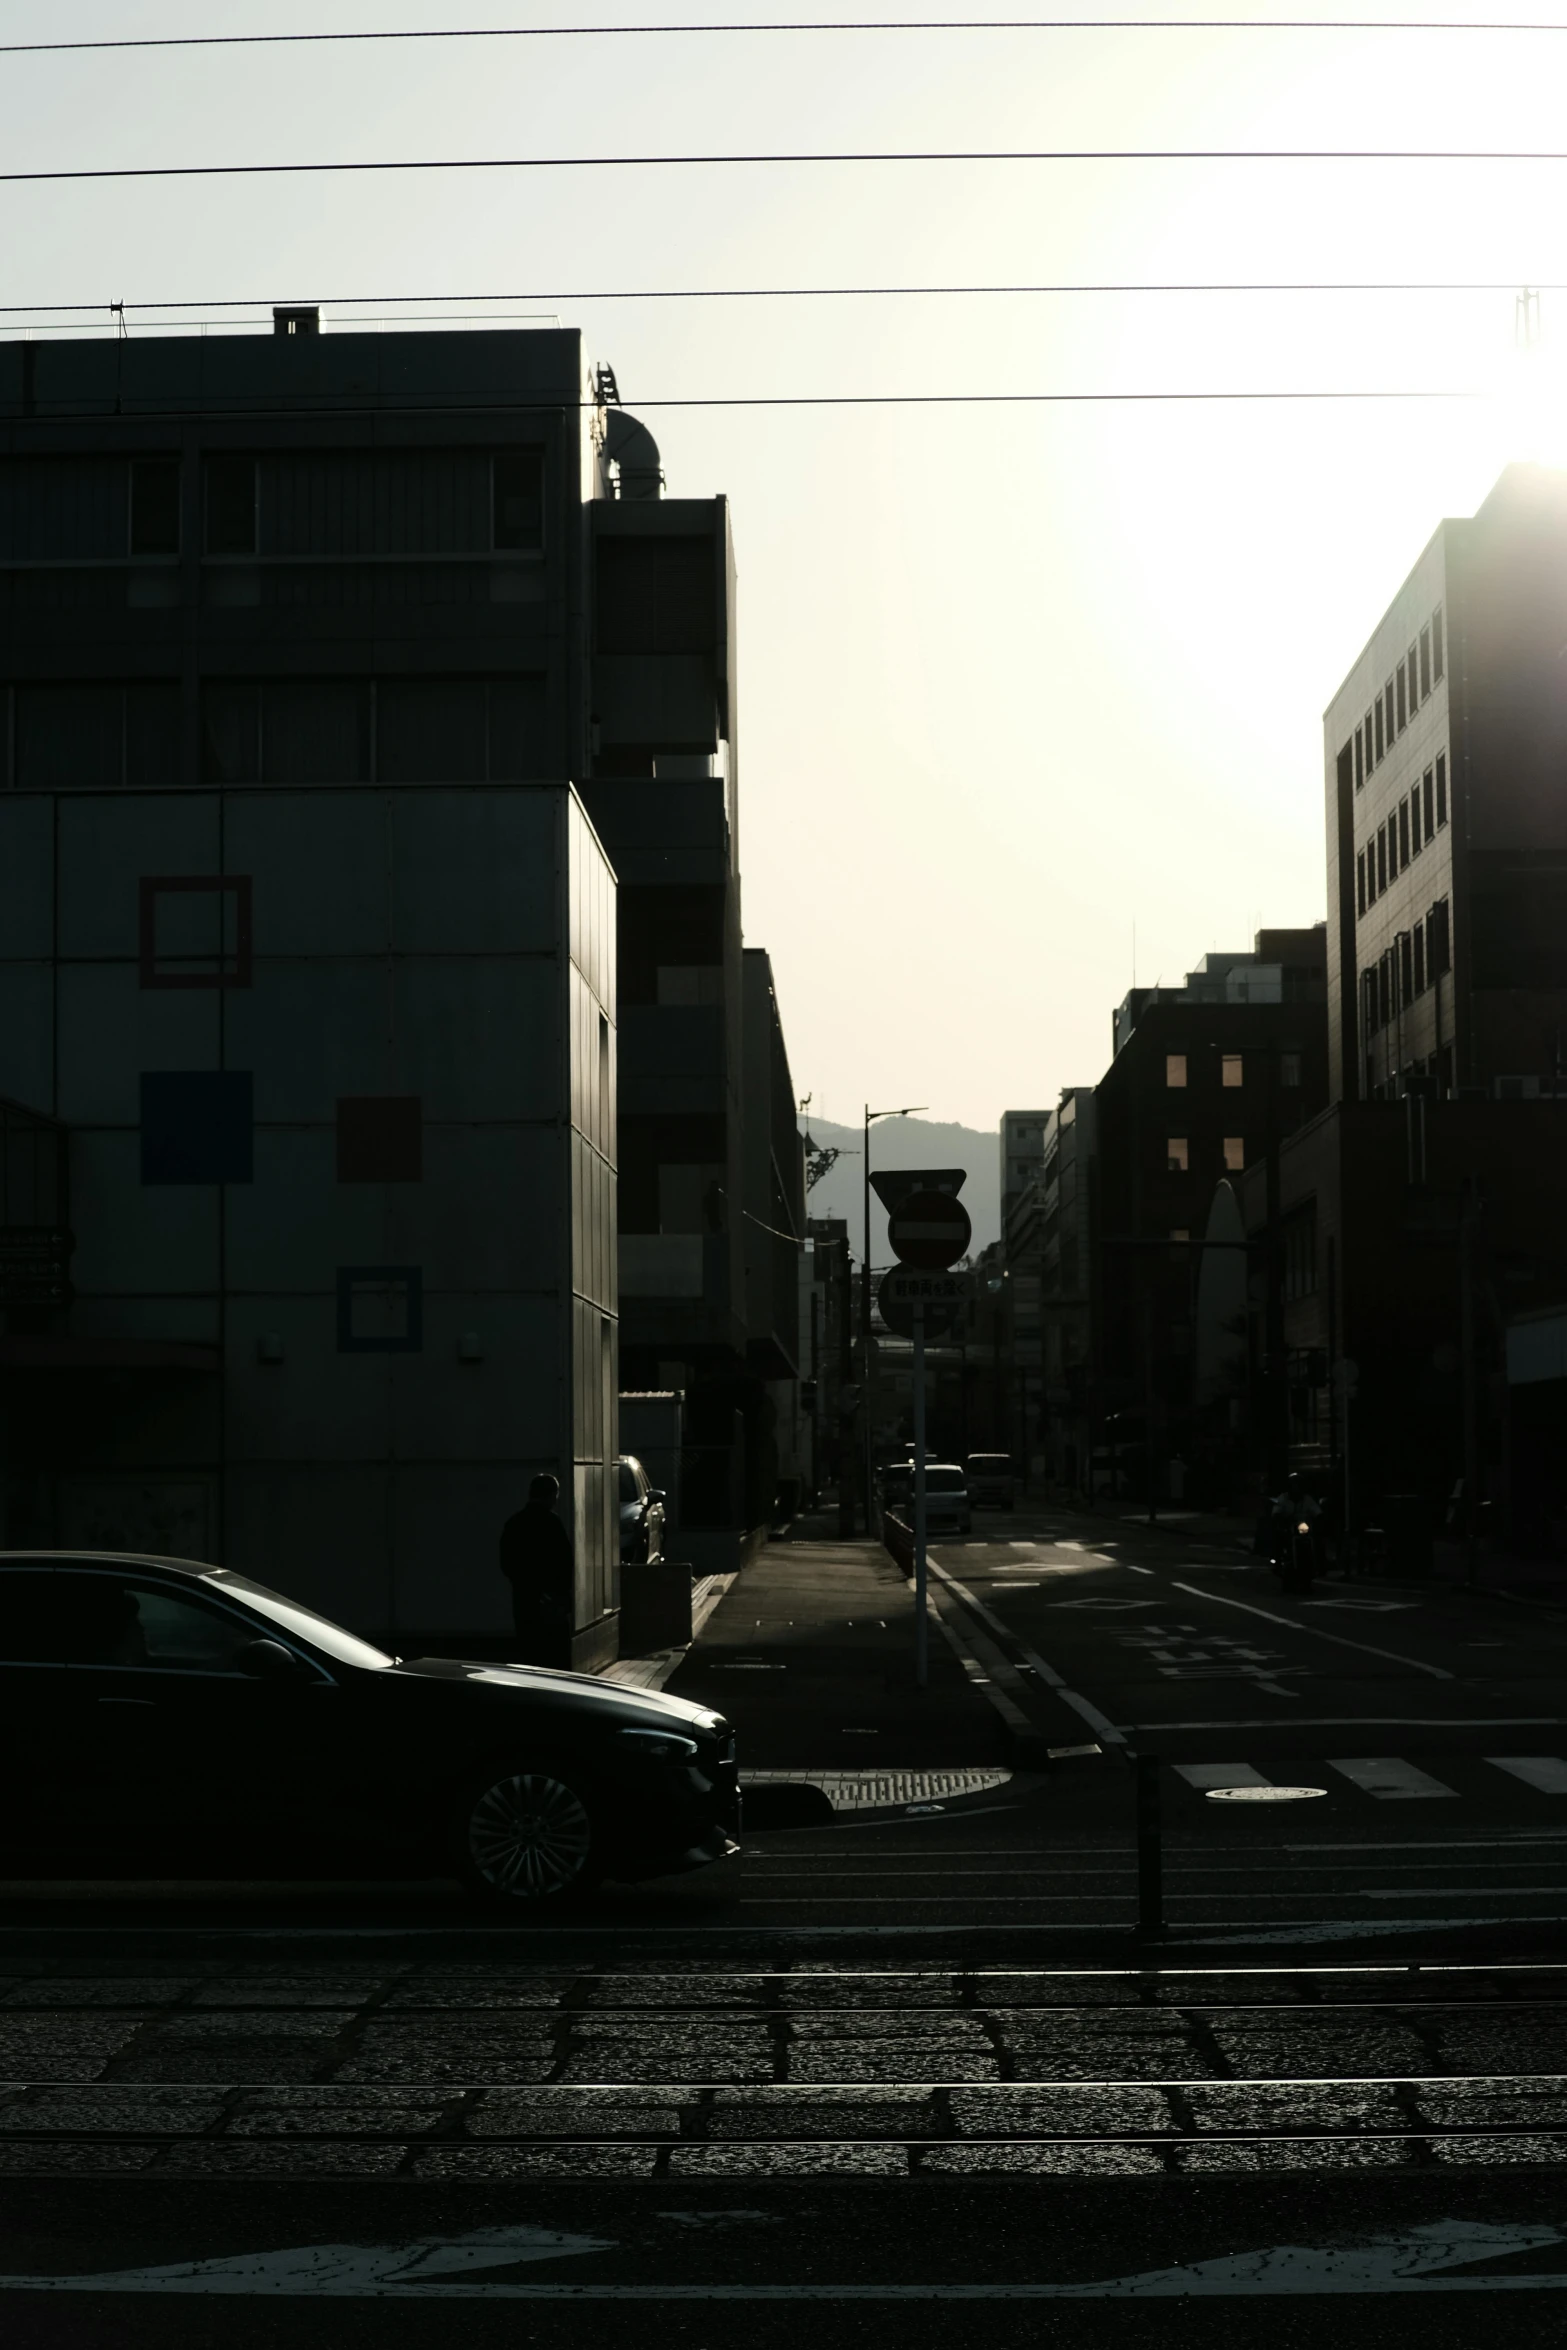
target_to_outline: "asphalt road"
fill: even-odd
[[[546,1929],[476,1921],[448,1887],[11,1888],[0,1912],[0,2340],[23,2347],[387,2344],[589,2340],[630,2320],[695,2350],[814,2334],[831,2344],[1249,2345],[1260,2323],[1285,2346],[1317,2339],[1324,2316],[1353,2350],[1473,2344],[1481,2311],[1527,2349],[1559,2340],[1567,2290],[1567,1894],[1563,1624],[1498,1602],[1355,1584],[1291,1602],[1246,1562],[1064,1520],[981,1521],[989,1540],[938,1551],[937,1602],[968,1681],[1024,1712],[1049,1763],[944,1799],[910,1796],[782,1833],[749,1833],[736,1861],[688,1879],[607,1893]],[[1166,1932],[1138,1940],[1131,1748],[1160,1757]]]

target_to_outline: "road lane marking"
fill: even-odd
[[[1271,1783],[1251,1765],[1242,1763],[1175,1764],[1175,1772],[1195,1789],[1205,1793],[1211,1790],[1238,1787],[1266,1787]]]
[[[619,2249],[588,2238],[561,2238],[555,2250],[502,2248],[493,2238],[542,2237],[547,2231],[520,2229],[479,2231],[493,2240],[486,2246],[469,2237],[394,2246],[311,2245],[93,2274],[0,2276],[0,2289],[55,2293],[389,2298],[590,2302],[1006,2302],[1077,2299],[1165,2299],[1567,2291],[1567,2269],[1549,2263],[1567,2239],[1558,2224],[1446,2219],[1346,2244],[1311,2246],[1287,2243],[1161,2269],[1088,2280],[924,2283],[541,2283],[463,2276],[471,2266],[499,2267],[576,2252]],[[1540,2253],[1548,2264],[1532,2272],[1469,2274],[1473,2266]]]
[[[1101,1742],[1119,1747],[1125,1744],[1124,1735],[1097,1706],[1068,1687],[1061,1675],[978,1599],[976,1595],[931,1557],[928,1561],[930,1568],[961,1601],[967,1604],[996,1635],[1014,1646],[1040,1679],[1056,1692],[1061,1701],[1073,1710],[1093,1728]]]
[[[1189,1595],[1201,1597],[1210,1602],[1242,1610],[1268,1621],[1322,1640],[1393,1662],[1440,1680],[1451,1681],[1458,1677],[1444,1668],[1323,1630],[1315,1625],[1303,1624],[1298,1620],[1225,1595],[1212,1593],[1180,1581],[1174,1581],[1172,1587]]]
[[[1567,1794],[1567,1761],[1557,1757],[1513,1757],[1491,1756],[1483,1758],[1498,1769],[1547,1794]]]
[[[1328,1758],[1327,1767],[1337,1772],[1363,1791],[1381,1800],[1457,1799],[1457,1791],[1399,1757]]]

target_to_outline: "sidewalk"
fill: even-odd
[[[878,1542],[797,1540],[774,1542],[731,1580],[690,1649],[662,1685],[671,1694],[721,1710],[737,1724],[745,1772],[811,1773],[1005,1770],[1009,1760],[1001,1717],[932,1619],[926,1689],[915,1686],[913,1602],[904,1578]]]

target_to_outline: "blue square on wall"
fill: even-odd
[[[206,1071],[144,1072],[141,1077],[141,1177],[143,1184],[201,1184],[250,1183],[253,1179],[253,1077],[250,1071]]]

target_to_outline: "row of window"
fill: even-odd
[[[247,1070],[146,1071],[140,1078],[140,1174],[143,1185],[248,1184],[254,1180],[253,1073]],[[340,1097],[336,1104],[336,1180],[341,1183],[416,1183],[422,1180],[422,1102],[419,1096]]]
[[[1245,1056],[1241,1054],[1221,1054],[1220,1059],[1221,1086],[1228,1089],[1241,1088],[1245,1083]],[[1187,1088],[1189,1081],[1189,1055],[1182,1053],[1166,1054],[1166,1085],[1169,1090]],[[1299,1087],[1302,1081],[1302,1057],[1299,1052],[1285,1051],[1279,1055],[1279,1081],[1283,1087]]]
[[[1440,606],[1374,702],[1354,736],[1354,788],[1360,789],[1445,673],[1443,613]]]
[[[444,555],[539,551],[543,542],[543,452],[536,448],[210,454],[203,460],[200,485],[201,544],[207,556],[311,557]],[[182,553],[182,459],[172,456],[21,457],[0,460],[0,561],[79,561],[174,557]]]
[[[200,778],[205,784],[455,783],[526,780],[558,771],[547,742],[545,679],[537,674],[497,678],[207,680],[201,692]],[[173,679],[0,686],[0,787],[34,790],[170,787],[181,779],[181,687]]]
[[[1184,1135],[1166,1137],[1166,1163],[1168,1173],[1183,1174],[1190,1172],[1191,1162],[1190,1138]],[[1226,1172],[1241,1172],[1247,1163],[1245,1139],[1240,1136],[1225,1136],[1222,1141],[1222,1162]]]
[[[1451,930],[1449,900],[1435,902],[1426,915],[1406,931],[1401,932],[1377,964],[1363,972],[1361,981],[1363,1030],[1367,1039],[1388,1025],[1451,968]]]
[[[1448,822],[1448,778],[1446,753],[1442,753],[1367,843],[1357,854],[1356,882],[1358,915],[1363,916],[1397,877]]]

